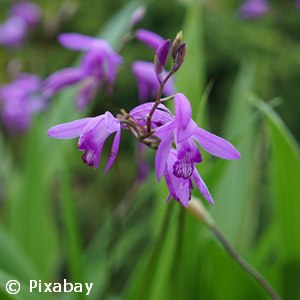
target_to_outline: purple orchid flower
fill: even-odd
[[[8,47],[14,48],[18,47],[22,45],[30,28],[31,27],[35,26],[38,22],[40,18],[40,10],[38,6],[30,2],[25,1],[20,3],[12,5],[10,13],[8,19],[4,23],[0,24],[0,44],[4,45]]]
[[[82,84],[77,95],[77,99],[76,101],[78,109],[83,109],[94,97],[103,83],[107,83],[111,87],[116,79],[118,68],[122,64],[123,60],[111,47],[105,40],[103,40],[79,34],[72,33],[68,34],[60,34],[59,39],[60,43],[67,48],[78,51],[84,51],[85,53],[79,68],[66,68],[51,75],[44,83],[44,88],[46,95],[52,96],[65,87],[82,82]]]
[[[155,98],[159,89],[159,83],[157,79],[156,74],[154,70],[154,64],[149,62],[141,61],[137,61],[132,64],[132,71],[136,78],[137,83],[138,87],[138,92],[140,101],[144,101]],[[170,78],[166,84],[163,91],[163,96],[170,96],[176,92],[173,78]],[[163,76],[165,77],[167,76],[167,72],[165,71]]]
[[[4,23],[0,24],[0,45],[4,45],[11,48],[16,48],[22,45],[26,36],[27,32],[27,28],[26,25],[23,20],[17,17],[9,17],[11,18],[7,19]]]
[[[103,146],[106,140],[111,134],[116,133],[112,146],[110,155],[105,170],[107,172],[115,160],[118,152],[120,142],[121,130],[121,126],[119,120],[114,117],[109,111],[104,114],[93,118],[85,118],[76,120],[68,123],[60,124],[49,129],[48,134],[50,136],[57,139],[71,139],[79,137],[78,144],[78,149],[83,152],[82,159],[84,163],[97,169],[98,167]]]
[[[246,0],[243,5],[239,8],[239,12],[241,16],[242,17],[246,19],[256,18],[261,16],[267,13],[269,9],[269,5],[267,1],[268,0]]]
[[[173,169],[174,164],[176,164],[178,155],[177,151],[175,149],[171,149],[169,153],[164,171],[164,175],[166,183],[170,192],[165,201],[168,201],[171,197],[175,200],[179,202],[185,207],[187,207],[190,199],[191,199],[191,192],[193,188],[193,181],[203,196],[210,204],[214,203],[206,185],[200,176],[196,168],[195,167],[191,176],[187,178],[178,177],[174,174]]]
[[[140,29],[136,31],[136,38],[151,48],[156,52],[159,47],[163,44],[165,40],[162,37],[155,33],[147,30],[145,29]]]
[[[161,141],[157,151],[155,162],[157,177],[159,181],[165,170],[173,142],[174,142],[177,150],[177,157],[172,166],[173,175],[184,180],[190,179],[193,175],[195,170],[194,164],[202,161],[201,154],[195,142],[196,142],[206,151],[215,156],[225,159],[232,160],[239,159],[240,155],[233,145],[221,138],[198,127],[196,123],[192,119],[192,112],[190,103],[186,97],[182,94],[176,94],[174,98],[175,110],[175,119],[168,123],[156,129],[155,134]]]
[[[296,6],[299,10],[300,8],[300,0],[296,0],[295,3]]]
[[[46,104],[45,98],[40,94],[41,80],[36,76],[29,74],[20,74],[16,80],[9,84],[0,87],[0,95],[1,113],[3,121],[7,129],[11,132],[18,132],[22,133],[28,130],[31,124],[32,118],[34,114],[41,111],[45,108]]]

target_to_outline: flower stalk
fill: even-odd
[[[243,258],[240,255],[223,235],[216,225],[210,214],[203,204],[198,199],[192,198],[187,209],[190,213],[194,215],[197,219],[207,226],[208,228],[222,245],[230,257],[242,268],[260,284],[263,289],[267,292],[271,299],[276,300],[281,300],[281,298],[275,290],[261,274]]]
[[[161,102],[160,100],[161,100],[162,95],[164,87],[167,82],[175,72],[172,70],[171,70],[163,81],[164,82],[160,83],[160,86],[155,103],[152,108],[150,112],[147,116],[147,135],[146,137],[151,135],[151,120],[154,113],[157,108]]]

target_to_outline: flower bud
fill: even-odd
[[[172,55],[174,61],[176,57],[176,55],[177,53],[179,48],[182,43],[182,31],[181,31],[179,32],[178,32],[174,41],[173,40],[172,49]]]
[[[182,44],[181,44],[177,52],[176,56],[174,60],[173,71],[175,72],[180,68],[183,63],[185,57],[186,51],[186,44],[184,43]]]
[[[154,69],[156,74],[159,81],[160,82],[164,81],[163,80],[163,75],[164,67],[166,63],[168,57],[170,46],[170,40],[166,40],[157,50],[155,55],[154,64]]]

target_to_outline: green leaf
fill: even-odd
[[[0,228],[0,266],[1,270],[9,273],[22,280],[27,280],[40,277],[37,271],[32,263],[13,240],[6,232],[3,228]]]
[[[240,249],[247,249],[256,226],[257,218],[252,218],[255,211],[256,207],[252,205],[253,201],[252,186],[252,178],[257,170],[253,162],[255,151],[255,147],[254,136],[256,123],[253,119],[253,110],[246,99],[252,86],[253,80],[253,71],[250,65],[244,64],[241,67],[232,92],[226,119],[224,123],[225,131],[224,135],[239,151],[242,157],[237,161],[225,161],[219,160],[212,172],[214,173],[208,182],[209,187],[212,187],[212,194],[216,204],[212,208],[212,213],[215,220],[218,225],[226,235],[230,241]],[[223,168],[220,170],[220,164]]]
[[[285,125],[279,117],[272,109],[269,105],[263,102],[259,102],[258,106],[261,111],[264,112],[271,136],[271,153],[270,174],[272,182],[271,186],[274,203],[274,216],[280,232],[278,236],[280,245],[285,245],[280,248],[285,259],[300,259],[300,241],[298,237],[299,233],[300,223],[298,212],[300,209],[300,186],[298,182],[300,177],[300,157],[299,146]]]

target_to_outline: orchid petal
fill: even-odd
[[[179,93],[174,96],[175,115],[177,120],[178,120],[178,124],[179,128],[185,129],[188,125],[192,118],[192,110],[191,105],[189,101],[186,97],[186,96],[180,93]]]
[[[83,51],[88,50],[99,42],[101,42],[102,41],[92,37],[91,37],[80,34],[74,33],[63,33],[65,34],[60,34],[58,37],[58,41],[65,47],[69,49]]]
[[[78,82],[84,78],[85,76],[84,72],[80,69],[76,68],[66,68],[52,74],[52,75],[47,78],[43,84],[43,88],[44,92],[47,96],[51,96],[56,93],[60,91],[61,89],[74,84]]]
[[[179,126],[178,127],[176,138],[176,142],[179,143],[183,142],[189,138],[193,135],[195,129],[198,127],[196,123],[192,120],[190,120],[190,121],[186,127],[187,128],[183,129]]]
[[[156,174],[158,179],[159,182],[166,166],[167,160],[172,146],[173,136],[172,132],[168,132],[170,133],[164,137],[161,141],[156,154],[155,161]]]
[[[213,134],[208,132],[201,128],[196,128],[193,134],[193,138],[199,143],[201,147],[211,154],[218,157],[229,160],[235,160],[240,158],[240,154],[239,153],[233,145],[224,139]]]
[[[144,29],[140,29],[136,31],[136,38],[140,41],[144,43],[150,47],[155,51],[164,43],[164,39],[162,37],[155,33]]]
[[[121,128],[119,125],[119,129],[117,131],[114,139],[113,142],[110,154],[106,167],[104,173],[106,173],[110,168],[114,162],[117,156],[118,151],[120,143],[121,132]]]
[[[155,131],[155,135],[161,139],[164,139],[166,136],[171,135],[173,136],[173,132],[176,128],[177,127],[177,123],[176,120],[174,120],[162,126],[158,127]]]
[[[206,185],[202,179],[200,175],[196,169],[195,167],[193,174],[193,178],[196,185],[200,192],[203,196],[210,204],[214,204],[214,202]]]
[[[186,180],[182,179],[177,179],[176,177],[175,182],[176,183],[175,188],[176,194],[180,202],[185,208],[188,206],[190,198],[191,198],[191,188],[192,188],[190,179]]]
[[[93,118],[83,118],[85,119],[81,119],[70,122],[57,125],[53,127],[48,130],[48,135],[54,138],[59,139],[71,139],[80,136],[83,130]]]

